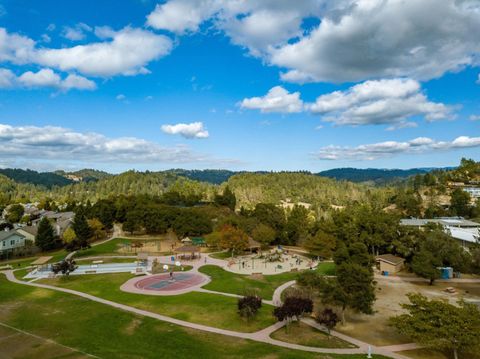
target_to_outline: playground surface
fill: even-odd
[[[210,280],[207,276],[200,273],[190,272],[174,272],[170,273],[167,273],[155,275],[138,277],[133,278],[124,283],[120,288],[123,291],[132,293],[152,295],[177,295],[186,293],[198,289],[209,282]]]

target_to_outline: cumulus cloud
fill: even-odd
[[[157,4],[153,12],[147,16],[147,24],[154,28],[168,30],[177,33],[183,33],[189,31],[197,31],[201,23],[218,11],[220,2],[216,0],[176,0],[174,1],[169,1],[163,4]]]
[[[52,69],[44,68],[37,72],[27,71],[17,77],[10,69],[0,69],[0,88],[37,88],[48,87],[66,91],[73,89],[84,90],[92,90],[96,89],[96,83],[84,77],[74,74],[69,74],[64,80],[56,73]]]
[[[126,99],[126,96],[123,94],[119,94],[116,96],[116,100],[117,100],[121,101]]]
[[[73,41],[78,41],[82,40],[86,37],[86,33],[92,31],[91,27],[84,23],[78,23],[73,27],[65,26],[62,33],[62,36],[67,39]]]
[[[0,124],[0,158],[7,160],[14,160],[18,158],[25,158],[48,161],[54,160],[61,161],[86,161],[96,163],[120,163],[131,164],[154,163],[184,163],[205,162],[210,163],[223,160],[212,159],[208,156],[195,153],[184,145],[174,146],[162,146],[154,142],[132,137],[109,138],[101,134],[76,132],[66,128],[50,126],[41,127],[33,126],[15,126]]]
[[[300,92],[289,93],[287,90],[280,86],[272,87],[265,96],[261,97],[246,98],[241,101],[240,106],[241,108],[252,109],[257,109],[264,113],[272,112],[289,113],[301,112],[303,109],[303,102],[300,98]]]
[[[423,116],[429,121],[444,119],[452,116],[452,109],[444,104],[429,101],[421,91],[421,86],[417,81],[410,79],[389,79],[385,80],[370,80],[352,87],[344,91],[337,91],[317,97],[315,103],[307,105],[311,112],[323,115],[323,121],[331,122],[338,125],[393,124],[389,129],[416,126],[411,122],[405,120],[414,116]]]
[[[209,133],[204,127],[203,122],[195,122],[187,124],[185,123],[180,123],[173,125],[162,125],[161,128],[163,132],[172,135],[180,135],[185,138],[190,139],[203,139],[209,137]]]
[[[470,115],[469,118],[470,121],[480,121],[480,115]],[[0,84],[1,82],[1,75],[0,77]]]
[[[410,77],[421,81],[439,77],[447,72],[457,71],[467,66],[479,66],[480,45],[476,34],[480,33],[480,2],[476,0],[431,0],[415,1],[393,0],[312,0],[292,1],[288,0],[240,1],[214,0],[170,0],[157,6],[147,19],[147,24],[155,28],[180,33],[198,31],[201,24],[208,21],[231,38],[232,42],[248,49],[250,54],[261,57],[267,63],[289,69],[281,76],[285,81],[302,82],[315,81],[338,82],[363,81],[369,79],[389,77]],[[305,19],[317,19],[316,24],[310,28],[305,28]]]
[[[75,71],[90,76],[109,77],[117,75],[127,75],[144,74],[149,72],[145,66],[150,62],[170,53],[172,46],[172,42],[168,37],[138,28],[126,27],[118,31],[111,30],[107,32],[104,28],[103,34],[110,37],[104,41],[57,49],[44,47],[38,48],[33,40],[18,34],[10,34],[4,28],[0,28],[0,62],[9,62],[15,64],[36,64],[65,71]]]
[[[354,147],[344,147],[331,145],[322,148],[314,154],[313,152],[313,157],[320,160],[374,160],[380,158],[389,157],[402,154],[418,154],[439,151],[444,151],[468,148],[480,147],[480,137],[460,136],[451,141],[438,141],[425,137],[421,137],[405,142],[389,141],[371,144],[367,144]]]

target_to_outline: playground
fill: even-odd
[[[319,263],[306,257],[298,254],[279,251],[275,249],[275,250],[257,254],[253,254],[226,259],[227,265],[222,268],[233,273],[250,275],[255,274],[270,275],[288,272],[293,272],[306,270],[315,268]]]
[[[186,293],[198,288],[199,288],[209,282],[209,277],[199,273],[177,272],[171,272],[162,274],[144,277],[136,277],[129,280],[121,286],[120,290],[127,292],[140,294],[161,295],[173,295]]]

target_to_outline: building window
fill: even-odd
[[[10,244],[13,245],[15,244],[15,240],[11,240]]]

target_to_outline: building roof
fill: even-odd
[[[397,265],[402,263],[406,260],[405,259],[391,254],[384,254],[376,257],[376,260],[379,261],[383,261],[393,265]]]
[[[478,229],[474,228],[466,228],[450,227],[446,227],[449,232],[449,233],[453,238],[472,243],[478,243],[480,240],[480,232]]]
[[[400,224],[406,226],[424,226],[430,223],[435,223],[440,224],[445,226],[466,227],[480,227],[480,223],[479,223],[464,219],[463,217],[437,217],[439,218],[425,219],[414,218],[402,219],[400,220]]]
[[[19,228],[18,227],[17,231],[23,231],[30,234],[34,236],[36,236],[38,231],[38,227],[36,226],[27,226]]]
[[[262,245],[258,242],[254,240],[250,237],[248,239],[248,247],[249,249],[260,248],[261,246]]]
[[[17,235],[24,238],[26,237],[20,233],[19,233],[15,230],[11,230],[9,231],[0,231],[0,241],[3,240],[4,240],[14,235]]]
[[[199,248],[196,246],[189,245],[185,245],[180,247],[179,247],[174,250],[175,252],[188,253],[200,252]]]

